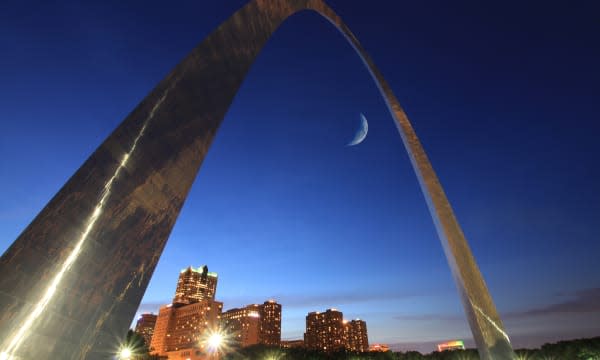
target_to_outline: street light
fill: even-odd
[[[215,332],[211,334],[210,335],[207,342],[208,343],[208,347],[211,352],[218,352],[218,351],[223,344],[223,335],[219,332]]]
[[[117,355],[119,360],[130,360],[133,354],[131,349],[128,347],[122,347],[119,351]]]
[[[226,330],[218,328],[219,329],[213,329],[207,330],[204,334],[203,338],[200,343],[201,347],[210,355],[210,359],[218,359],[220,353],[224,353],[228,352],[231,340],[231,334],[226,331]]]

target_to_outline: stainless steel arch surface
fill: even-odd
[[[103,359],[112,357],[119,338],[124,334],[137,308],[168,237],[215,134],[247,72],[258,54],[271,35],[286,18],[301,10],[314,10],[329,20],[350,42],[366,65],[386,102],[408,152],[438,232],[482,359],[510,359],[514,357],[509,341],[483,279],[436,175],[409,121],[388,84],[354,35],[335,13],[322,0],[253,0],[223,23],[187,56],[127,117],[85,162],[0,258],[0,359]]]

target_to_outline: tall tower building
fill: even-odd
[[[358,319],[350,321],[344,321],[345,342],[345,346],[347,350],[351,351],[360,352],[367,352],[369,349],[368,337],[366,323],[365,321]]]
[[[305,345],[307,348],[320,350],[329,352],[339,350],[345,347],[345,327],[343,321],[343,313],[334,309],[329,309],[324,312],[312,312],[307,315],[306,320],[306,331],[304,335]]]
[[[260,323],[259,342],[266,345],[279,346],[281,341],[281,320],[282,306],[273,300],[268,300],[259,306],[260,312]]]
[[[137,320],[135,328],[135,332],[144,338],[145,344],[150,348],[151,341],[153,334],[157,318],[157,315],[149,313],[145,313],[140,316]]]
[[[175,296],[173,300],[173,304],[189,304],[198,302],[204,299],[209,299],[214,300],[215,296],[218,277],[216,273],[212,272],[208,272],[208,267],[205,265],[196,269],[191,266],[181,271],[179,276]]]
[[[180,272],[173,304],[164,305],[160,308],[150,346],[151,353],[170,358],[201,359],[206,356],[204,342],[207,332],[219,328],[222,309],[222,303],[214,300],[216,290],[217,274],[208,272],[207,265],[196,269],[190,267]]]

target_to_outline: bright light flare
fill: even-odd
[[[221,354],[226,353],[232,350],[231,345],[232,345],[233,335],[230,333],[223,329],[213,329],[206,331],[200,344],[203,349],[209,353],[214,354]]]
[[[280,360],[284,358],[285,354],[283,351],[277,350],[269,350],[265,355],[265,360]]]
[[[211,351],[219,351],[217,350],[221,347],[223,340],[223,336],[219,333],[213,333],[208,339],[208,346]]]
[[[118,359],[121,360],[128,360],[132,358],[133,353],[131,349],[127,347],[123,347],[125,348],[120,349],[118,355]]]

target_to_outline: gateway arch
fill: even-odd
[[[107,359],[114,354],[118,341],[128,328],[187,195],[221,122],[254,60],[271,35],[290,15],[303,10],[313,10],[329,20],[350,42],[374,79],[391,113],[410,158],[433,219],[461,299],[472,332],[482,359],[513,359],[514,355],[507,335],[465,238],[439,181],[410,123],[389,85],[359,42],[342,20],[321,0],[252,0],[218,27],[160,82],[83,164],[0,258],[0,359]]]

